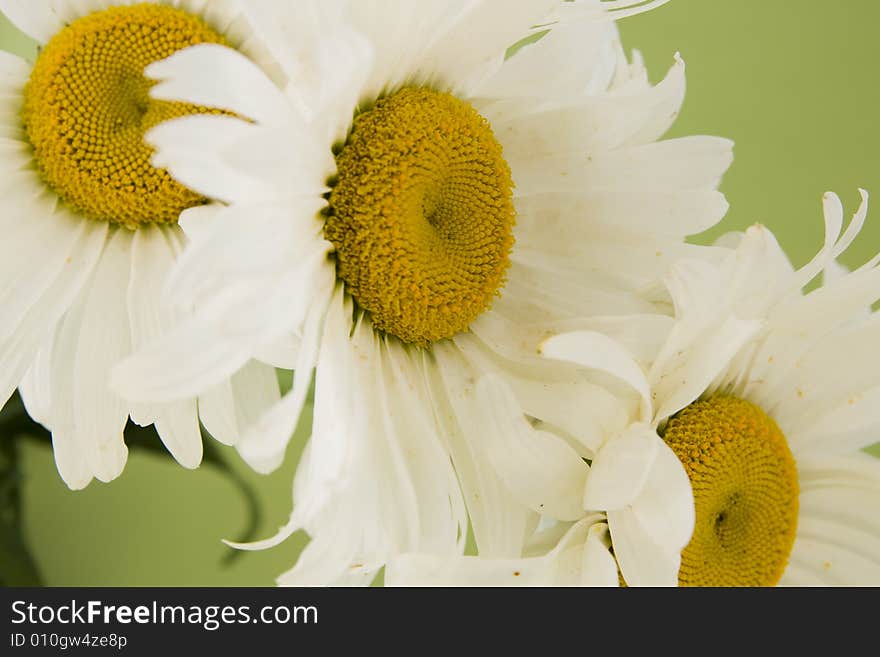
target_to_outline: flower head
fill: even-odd
[[[511,572],[537,572],[531,583],[614,584],[617,567],[627,585],[748,586],[815,584],[860,585],[880,581],[880,526],[875,521],[880,500],[880,464],[859,450],[875,442],[880,424],[875,402],[880,391],[880,375],[869,346],[880,340],[880,323],[870,307],[880,296],[880,256],[853,272],[841,272],[834,261],[856,237],[866,218],[867,197],[843,235],[841,202],[831,193],[825,197],[826,244],[810,263],[794,271],[768,229],[752,226],[725,258],[716,263],[682,261],[671,270],[666,283],[676,312],[666,325],[636,317],[605,320],[604,332],[580,331],[554,336],[541,345],[545,355],[569,360],[605,377],[605,389],[617,392],[613,401],[602,403],[602,394],[584,395],[581,403],[593,409],[593,423],[570,435],[532,427],[511,408],[505,425],[498,422],[489,447],[498,473],[524,505],[560,523],[556,528],[557,544],[536,536],[526,550],[544,544],[538,554],[503,563],[490,559],[441,560],[423,555],[404,556],[391,565],[391,583],[464,583],[468,572],[481,571],[484,583],[517,583]],[[825,286],[804,295],[802,287],[824,270]],[[510,395],[497,381],[484,383],[496,395]],[[557,579],[562,558],[572,565]]]
[[[0,205],[4,240],[0,252],[0,303],[4,308],[0,324],[0,402],[4,403],[18,386],[30,413],[52,431],[55,456],[60,474],[71,488],[82,488],[94,477],[107,482],[120,474],[128,456],[122,433],[128,418],[141,425],[154,424],[169,451],[185,467],[197,467],[202,457],[200,418],[219,440],[238,442],[238,422],[279,397],[273,369],[250,362],[203,394],[160,404],[129,403],[108,388],[110,367],[178,320],[160,301],[163,282],[186,242],[177,222],[182,214],[199,211],[209,200],[172,179],[166,171],[151,165],[152,149],[142,140],[145,133],[163,120],[209,110],[198,105],[157,100],[148,94],[154,83],[143,75],[144,67],[196,43],[216,43],[239,47],[258,58],[258,49],[247,43],[253,34],[241,30],[239,13],[226,2],[130,2],[2,1],[0,10],[41,45],[34,64],[0,52]],[[242,386],[258,385],[267,396],[261,400],[240,394]]]

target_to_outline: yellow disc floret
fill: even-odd
[[[43,179],[71,209],[90,218],[122,224],[132,228],[145,223],[175,223],[181,211],[206,200],[172,180],[166,172],[150,165],[152,150],[143,140],[145,132],[164,120],[205,110],[196,106],[155,100],[148,95],[153,82],[144,77],[144,67],[191,45],[205,42],[224,43],[223,38],[196,17],[165,5],[143,4],[114,7],[79,18],[57,33],[40,52],[25,90],[22,114],[25,130],[34,152],[36,166]]]
[[[504,283],[512,246],[515,215],[510,170],[487,121],[471,106],[449,94],[425,88],[406,87],[382,99],[356,118],[348,141],[337,156],[337,179],[331,194],[324,235],[336,248],[337,272],[360,307],[370,312],[374,326],[409,343],[424,346],[466,330],[472,321],[487,308]]]
[[[717,396],[692,404],[668,421],[663,437],[682,462],[691,480],[696,510],[696,524],[692,539],[682,554],[679,582],[681,586],[768,586],[776,584],[782,576],[794,543],[798,514],[798,481],[796,465],[784,436],[774,421],[759,406],[732,396]]]

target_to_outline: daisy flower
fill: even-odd
[[[154,424],[170,453],[185,467],[197,467],[202,455],[199,417],[215,437],[229,444],[238,440],[238,426],[279,396],[273,368],[248,362],[202,395],[158,404],[132,404],[110,390],[107,379],[112,365],[177,320],[158,302],[163,281],[185,244],[177,218],[207,201],[150,164],[152,149],[142,141],[144,132],[163,120],[200,111],[205,108],[151,99],[143,67],[190,45],[207,42],[234,45],[257,57],[260,49],[235,10],[223,2],[185,1],[140,3],[60,0],[1,0],[0,11],[41,45],[33,64],[0,51],[0,224],[4,236],[0,253],[0,403],[5,403],[18,386],[30,414],[51,430],[57,468],[69,488],[83,488],[94,477],[106,482],[120,475],[128,456],[122,433],[129,417],[140,425]]]
[[[391,555],[407,550],[461,553],[470,517],[477,543],[487,554],[517,554],[533,517],[515,504],[473,443],[474,381],[487,370],[516,380],[519,399],[529,413],[566,426],[572,419],[567,403],[583,379],[574,366],[542,360],[533,347],[552,325],[595,314],[658,313],[650,283],[678,256],[711,253],[683,244],[683,237],[717,223],[728,207],[716,187],[731,160],[731,142],[709,136],[657,141],[675,119],[684,94],[684,65],[678,58],[665,80],[652,87],[639,57],[626,60],[613,20],[661,4],[559,0],[386,2],[241,3],[242,9],[266,41],[290,82],[280,88],[236,51],[214,45],[196,46],[149,67],[153,97],[220,108],[236,116],[185,116],[158,126],[146,138],[157,147],[156,163],[189,187],[226,204],[201,209],[182,224],[193,241],[172,274],[169,292],[173,302],[193,312],[180,327],[125,361],[115,373],[118,389],[128,398],[160,403],[196,394],[253,357],[271,358],[296,370],[293,389],[251,430],[265,439],[249,457],[279,463],[315,372],[314,432],[296,474],[292,520],[266,547],[303,528],[313,537],[296,567],[278,581],[289,584],[368,581]]]
[[[652,407],[654,433],[637,422],[621,433],[581,435],[582,452],[592,452],[591,467],[561,437],[509,425],[502,443],[515,453],[494,460],[522,501],[535,505],[538,498],[567,534],[557,546],[536,556],[505,562],[475,558],[453,561],[409,555],[391,566],[388,578],[392,583],[517,583],[525,573],[531,583],[551,584],[562,568],[566,584],[612,582],[613,554],[626,584],[703,586],[876,585],[880,579],[880,462],[860,451],[880,437],[880,369],[874,347],[880,339],[880,316],[869,309],[880,296],[880,255],[850,274],[834,263],[857,235],[866,217],[867,198],[863,191],[863,204],[842,236],[842,208],[836,195],[825,195],[825,245],[805,267],[794,271],[770,231],[758,225],[749,229],[727,259],[718,265],[686,260],[676,265],[666,281],[677,314],[658,350],[642,342],[653,355],[648,364],[626,355],[626,347],[601,334],[581,331],[554,337],[543,344],[544,353],[608,373],[637,391],[641,409]],[[556,459],[536,481],[517,471],[541,449]],[[824,270],[825,285],[805,295],[800,290]],[[505,394],[504,389],[484,384],[494,394]],[[596,420],[609,425],[609,412]],[[578,504],[581,518],[571,525]],[[584,557],[574,565],[572,554]]]

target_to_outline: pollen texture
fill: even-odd
[[[467,330],[471,322],[487,308],[503,286],[513,243],[514,210],[511,173],[488,123],[471,105],[448,94],[425,88],[406,87],[386,97],[356,117],[348,140],[337,156],[337,177],[331,193],[324,235],[336,248],[337,273],[359,306],[370,313],[375,327],[408,343],[424,346]]]
[[[784,436],[774,421],[759,406],[732,396],[718,396],[692,404],[668,421],[664,438],[684,465],[692,485],[696,510],[696,525],[692,539],[682,554],[679,583],[683,586],[774,586],[782,576],[794,543],[798,514],[798,479],[796,465]]]
[[[195,16],[162,4],[140,4],[114,7],[78,18],[55,35],[41,50],[25,90],[22,117],[26,134],[33,148],[35,164],[43,179],[71,209],[92,219],[112,222],[134,228],[142,224],[176,222],[181,211],[206,200],[179,184],[164,171],[151,166],[152,149],[144,142],[144,133],[162,121],[206,110],[193,105],[155,100],[148,95],[153,82],[144,77],[144,67],[187,47],[204,42],[223,43],[223,38]]]

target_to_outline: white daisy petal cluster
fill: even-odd
[[[192,468],[201,461],[201,425],[262,474],[278,468],[313,389],[312,433],[296,469],[290,520],[270,539],[236,548],[267,549],[304,530],[311,540],[280,585],[369,585],[383,569],[388,584],[495,585],[749,585],[880,581],[880,528],[867,521],[878,504],[877,463],[858,451],[878,438],[879,369],[866,355],[880,328],[870,308],[880,295],[877,261],[848,273],[835,264],[866,220],[866,201],[845,231],[838,199],[826,197],[826,243],[812,263],[794,271],[768,230],[758,227],[709,247],[685,241],[721,221],[728,204],[717,188],[732,159],[732,143],[711,135],[664,139],[685,98],[685,67],[678,54],[664,79],[651,85],[639,53],[625,54],[614,21],[665,4],[665,0],[298,0],[156,1],[0,0],[0,10],[43,45],[34,64],[0,55],[0,225],[6,230],[0,268],[0,402],[19,389],[30,414],[51,430],[59,472],[72,489],[118,476],[125,464],[125,423],[153,424],[175,459]],[[292,388],[282,396],[274,368],[294,370]],[[805,295],[803,287],[824,271],[825,286]],[[464,557],[471,534],[478,554]]]
[[[872,348],[880,339],[880,317],[869,309],[880,297],[880,255],[853,272],[844,271],[835,261],[854,240],[866,219],[867,195],[862,191],[863,203],[845,231],[839,198],[825,194],[825,245],[811,262],[795,271],[770,231],[759,224],[725,242],[739,242],[719,262],[681,260],[664,279],[674,311],[658,345],[654,335],[633,346],[634,333],[579,331],[553,336],[542,344],[544,356],[568,360],[602,375],[612,375],[628,389],[612,406],[582,401],[594,414],[591,430],[570,436],[538,430],[517,417],[514,423],[494,417],[492,449],[504,456],[494,461],[504,482],[556,532],[557,541],[547,543],[547,528],[529,538],[519,559],[499,560],[477,557],[439,558],[428,555],[401,555],[390,565],[386,581],[391,584],[496,585],[590,585],[596,583],[657,586],[876,585],[880,580],[880,462],[861,451],[880,437],[880,370]],[[527,470],[540,449],[547,465],[540,481]],[[486,394],[510,395],[502,381],[485,380]],[[825,285],[806,294],[801,290],[822,272]],[[619,324],[638,324],[640,317],[622,318]]]

